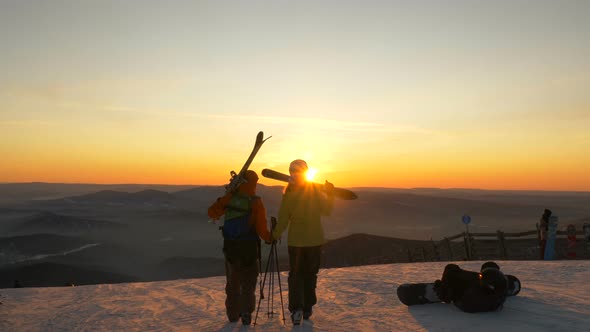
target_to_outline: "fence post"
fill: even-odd
[[[453,256],[451,242],[446,236],[444,239],[447,245],[449,255],[448,260],[451,261],[453,260]]]
[[[506,259],[507,257],[507,251],[505,241],[504,232],[503,232],[499,230],[498,229],[497,234],[499,242],[500,256],[502,259]]]
[[[544,258],[544,246],[541,231],[541,227],[539,223],[536,223],[537,235],[538,239],[539,255],[540,260],[543,260]]]
[[[426,251],[425,247],[422,247],[422,253],[423,261],[426,262],[428,261],[426,255]]]
[[[477,255],[477,249],[475,241],[473,235],[470,233],[467,234],[470,247],[469,250],[470,256],[470,260],[472,260],[476,259]]]
[[[440,261],[441,259],[440,254],[438,250],[438,248],[435,241],[431,238],[432,243],[433,247],[434,255],[434,259],[432,260]]]
[[[407,249],[408,253],[408,262],[411,262],[409,263],[413,262],[410,248]]]
[[[466,257],[466,260],[471,260],[471,249],[469,235],[467,232],[464,232],[464,241]]]

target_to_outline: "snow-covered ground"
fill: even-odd
[[[523,288],[520,294],[507,300],[502,311],[476,314],[463,313],[454,306],[445,303],[406,307],[398,301],[395,292],[398,285],[407,282],[431,281],[440,277],[446,262],[381,265],[321,270],[318,283],[318,301],[311,320],[299,327],[292,327],[286,311],[287,324],[283,325],[280,316],[280,298],[278,292],[274,297],[274,311],[279,313],[273,318],[267,318],[267,301],[262,302],[257,326],[244,327],[239,323],[227,323],[224,308],[224,277],[156,282],[49,288],[0,289],[0,331],[267,331],[495,331],[590,331],[590,261],[499,261],[502,270],[521,279]],[[463,268],[477,270],[482,262],[456,262]],[[287,306],[287,274],[282,272],[283,298]]]

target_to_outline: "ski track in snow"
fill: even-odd
[[[321,270],[318,279],[318,301],[311,319],[296,327],[291,325],[287,305],[288,297],[286,272],[281,273],[286,324],[282,324],[278,285],[275,278],[274,317],[267,317],[269,295],[265,286],[266,298],[261,303],[257,324],[246,327],[238,323],[228,323],[225,314],[225,277],[218,277],[154,282],[70,287],[1,289],[3,303],[0,307],[0,331],[471,331],[590,331],[590,261],[498,261],[503,271],[517,276],[523,283],[521,294],[508,298],[502,311],[474,314],[464,313],[452,305],[444,303],[407,307],[399,302],[395,294],[398,285],[407,282],[430,282],[439,277],[447,262],[395,264]],[[478,270],[482,262],[455,262],[465,269]]]
[[[40,260],[51,257],[60,256],[64,256],[73,253],[77,252],[93,247],[100,245],[101,244],[87,244],[87,245],[67,251],[61,253],[53,254],[40,254],[28,257],[21,259],[15,260],[15,263],[20,263],[29,261]]]

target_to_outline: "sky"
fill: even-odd
[[[0,11],[0,182],[132,183],[218,185],[227,183],[230,170],[239,171],[249,154],[258,130],[273,137],[264,144],[250,169],[260,172],[265,167],[287,173],[289,161],[301,158],[317,171],[315,181],[328,180],[341,187],[421,187],[590,191],[590,133],[590,1],[268,1],[26,1],[1,0]],[[260,183],[277,185],[275,180],[261,179]]]

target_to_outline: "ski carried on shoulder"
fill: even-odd
[[[245,174],[256,155],[259,150],[265,141],[271,138],[273,136],[270,136],[265,139],[262,130],[257,134],[255,143],[253,148],[248,158],[242,167],[239,174],[232,170],[230,173],[231,177],[229,181],[229,184],[225,185],[225,189],[226,193],[231,193],[236,191],[240,185],[246,182],[245,178]],[[215,220],[209,220],[210,223],[215,223]]]
[[[239,186],[245,182],[244,176],[249,167],[257,153],[265,141],[273,136],[263,139],[263,134],[261,130],[257,135],[256,139],[255,144],[252,151],[239,173],[236,174],[233,170],[230,173],[231,177],[230,179],[230,183],[225,186],[226,192],[227,193],[236,191]]]
[[[276,180],[285,182],[289,182],[290,176],[286,174],[274,170],[268,169],[263,169],[261,173],[264,177],[269,178]],[[334,188],[334,197],[345,200],[354,200],[359,197],[353,192],[349,190],[341,188]],[[321,190],[324,190],[324,185],[315,183],[312,184],[317,187]]]

